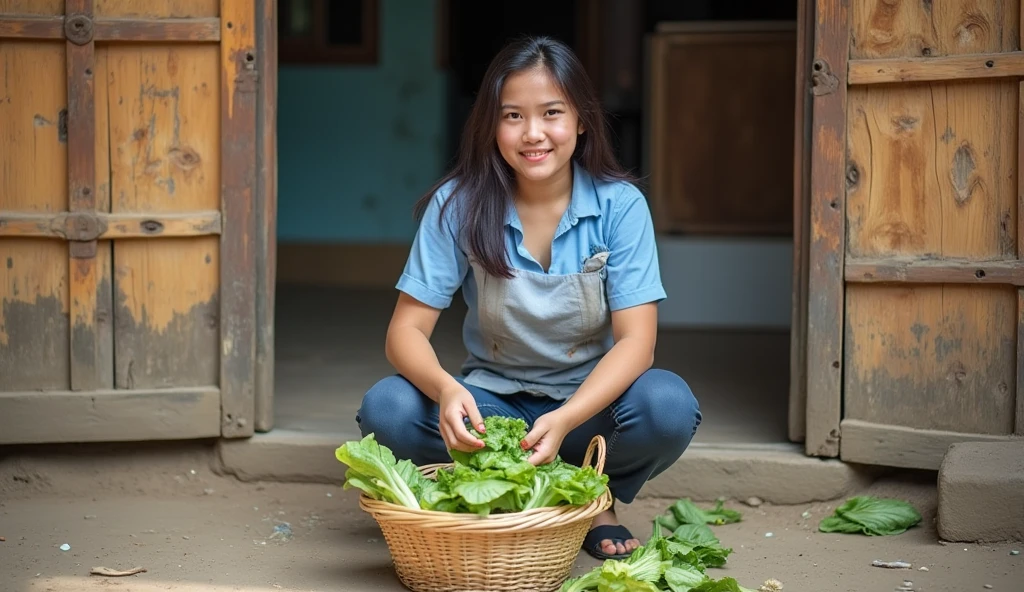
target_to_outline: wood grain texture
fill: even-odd
[[[195,212],[149,214],[141,212],[98,213],[88,218],[94,220],[97,238],[104,239],[157,237],[186,237],[220,234],[222,226],[221,213],[217,211],[193,211]],[[68,239],[80,230],[75,223],[79,216],[67,213],[43,214],[0,211],[0,237],[9,236]]]
[[[126,391],[120,390],[104,390],[85,393],[61,391],[46,393],[45,397],[33,392],[0,392],[0,444],[23,444],[73,442],[113,442],[171,440],[216,437],[219,433],[219,391],[213,387]],[[39,429],[40,418],[46,417],[47,430]]]
[[[257,98],[257,155],[258,163],[256,229],[258,249],[256,255],[257,288],[256,295],[256,338],[255,431],[268,432],[274,425],[275,334],[275,311],[277,244],[276,235],[277,219],[277,3],[273,0],[257,0],[256,5],[260,26],[257,32],[257,53],[261,58],[258,63],[259,91]]]
[[[1016,358],[1017,362],[1016,375],[1016,404],[1014,433],[1020,436],[1024,436],[1024,289],[1018,289],[1017,294],[1017,337]]]
[[[137,389],[216,385],[218,381],[218,299],[219,271],[216,257],[218,246],[216,236],[192,239],[127,239],[118,241],[115,250],[115,273],[114,284],[115,308],[116,386],[121,389]]]
[[[165,232],[180,223],[187,227],[200,220],[183,215],[220,210],[218,140],[220,98],[218,85],[219,53],[216,45],[163,46],[115,45],[108,47],[112,218],[142,219],[137,230],[151,220],[163,225]],[[151,232],[145,238],[116,240],[114,257],[115,381],[117,388],[130,389],[218,385],[219,264],[218,237],[166,238]],[[132,234],[132,225],[125,224],[125,231]]]
[[[807,397],[805,449],[809,455],[832,457],[839,455],[839,428],[842,406],[842,338],[844,297],[843,264],[846,238],[845,227],[846,105],[847,98],[845,74],[849,49],[849,24],[846,4],[827,0],[816,0],[814,47],[812,74],[814,92],[812,102],[813,121],[810,219],[807,382]]]
[[[245,0],[221,0],[221,125],[222,209],[225,223],[220,245],[221,249],[220,352],[221,357],[220,380],[222,399],[222,437],[246,437],[254,434],[255,418],[256,290],[255,219],[254,193],[257,182],[256,159],[258,69],[256,50],[256,16],[253,3]]]
[[[850,48],[850,59],[912,57],[934,57],[1016,51],[1020,31],[1019,8],[1016,2],[1003,0],[973,0],[964,2],[867,0],[851,0],[852,41]]]
[[[867,283],[961,284],[1002,284],[1018,286],[1024,286],[1024,262],[1018,260],[1010,261],[964,261],[913,259],[847,259],[845,266],[845,278],[848,282]]]
[[[795,31],[720,33],[660,33],[655,36],[652,64],[652,109],[649,127],[662,130],[652,138],[651,155],[652,194],[655,223],[660,231],[711,234],[788,234],[792,232],[794,94],[790,85],[795,77]],[[746,75],[736,77],[734,64],[745,64]]]
[[[933,471],[938,470],[950,446],[958,442],[1003,442],[1009,440],[1009,436],[965,433],[959,430],[953,431],[922,429],[846,419],[842,423],[842,458],[850,462],[883,465],[893,467],[920,469]]]
[[[64,38],[64,18],[60,16],[34,15],[18,15],[8,14],[0,8],[0,39],[39,40],[56,40]]]
[[[1016,289],[1006,286],[904,286],[848,285],[847,294],[845,418],[909,427],[986,434],[1010,434],[1013,430],[1016,366]]]
[[[66,102],[65,48],[63,44],[24,41],[16,43],[0,43],[0,162],[0,209],[17,212],[40,213],[65,211],[68,207],[67,154],[66,144],[59,125]],[[3,238],[0,242],[0,391],[70,389],[69,348],[68,256],[66,244],[51,241]],[[0,6],[6,10],[26,7],[8,2]]]
[[[85,391],[113,387],[113,358],[110,307],[110,244],[104,244],[105,249],[99,249],[96,239],[82,241],[72,241],[69,246],[70,264],[71,390]],[[95,82],[97,71],[94,41],[81,44],[66,41],[68,90],[67,133],[69,212],[95,213],[98,204],[96,183],[97,169],[96,157],[97,148],[106,149],[106,143],[97,146],[97,118]],[[92,16],[92,0],[66,0],[65,14]]]
[[[948,81],[971,79],[1019,77],[1024,76],[1024,52],[1014,52],[981,54],[932,58],[913,58],[866,60],[851,60],[849,66],[849,85],[861,85],[900,82]]]
[[[1016,168],[1018,83],[1010,81],[975,81],[964,83],[937,83],[924,85],[852,88],[849,92],[848,149],[848,243],[850,255],[860,257],[911,256],[1016,259]]]
[[[848,95],[847,240],[847,298],[842,456],[844,460],[926,468],[941,458],[950,442],[979,436],[1004,437],[1012,433],[1019,381],[1018,286],[1024,280],[1019,262],[1020,218],[1018,175],[1021,98],[1019,81],[1004,78],[1024,69],[1019,43],[1021,9],[999,0],[979,0],[967,3],[857,1],[853,5],[850,81],[895,83],[851,88]]]
[[[218,0],[162,0],[158,2],[143,0],[94,0],[96,14],[102,17],[161,18],[192,18],[217,17],[220,13],[220,8]]]
[[[1019,97],[1018,113],[1017,176],[1017,256],[1018,260],[1024,261],[1024,82],[1018,87]],[[1018,292],[1017,346],[1016,399],[1015,434],[1024,436],[1024,288],[1020,288]],[[1020,31],[1024,31],[1024,4],[1018,0],[1018,7]]]
[[[98,18],[93,21],[93,33],[94,41],[109,42],[217,42],[220,37],[220,19],[212,18],[184,19]],[[0,11],[0,38],[51,40],[65,39],[64,17],[60,16],[6,15]]]
[[[121,18],[99,19],[94,26],[97,41],[124,42],[151,41],[163,43],[180,42],[215,42],[220,40],[220,23],[217,17],[187,19],[175,18],[153,19],[135,19]]]
[[[795,83],[794,140],[793,245],[793,265],[791,325],[789,409],[788,420],[788,438],[794,442],[804,442],[806,431],[807,381],[806,365],[807,361],[808,241],[809,232],[811,119],[810,82],[809,78],[814,26],[814,6],[812,0],[798,0],[797,15],[797,59]]]
[[[63,16],[65,0],[0,0],[0,14],[19,15],[32,15]]]

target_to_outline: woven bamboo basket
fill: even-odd
[[[360,497],[360,507],[373,516],[381,528],[392,556],[398,577],[405,586],[415,592],[525,592],[557,590],[569,576],[584,539],[596,516],[610,507],[612,500],[607,487],[603,495],[586,506],[561,506],[485,516],[420,510],[373,499],[364,494]],[[596,451],[596,471],[601,475],[605,464],[606,447],[604,438],[598,434],[590,443],[583,464],[589,465]],[[418,467],[425,476],[432,477],[438,469],[450,465],[438,464]]]

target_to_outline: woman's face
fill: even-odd
[[[518,182],[533,183],[549,181],[571,171],[570,162],[576,147],[578,134],[583,132],[577,115],[567,99],[558,88],[545,68],[541,67],[512,75],[506,80],[500,96],[500,119],[497,131],[497,145],[502,156],[515,172]]]

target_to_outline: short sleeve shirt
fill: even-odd
[[[655,233],[646,197],[633,185],[623,181],[604,182],[596,179],[574,160],[571,202],[558,225],[551,247],[551,263],[547,271],[536,261],[523,244],[523,228],[515,208],[510,206],[503,229],[506,249],[513,270],[525,270],[535,273],[557,275],[578,273],[585,260],[602,250],[609,253],[606,265],[605,296],[610,312],[662,300],[667,297],[661,281]],[[463,334],[470,354],[482,346],[475,314],[478,305],[471,275],[475,272],[458,234],[460,224],[456,208],[450,207],[445,210],[445,219],[439,224],[441,207],[449,197],[453,183],[448,183],[436,192],[425,211],[397,288],[424,304],[439,309],[450,307],[454,295],[461,287],[469,312]]]

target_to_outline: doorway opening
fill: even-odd
[[[362,396],[377,380],[395,372],[384,356],[384,337],[397,294],[394,288],[416,229],[411,205],[449,165],[465,118],[488,61],[507,39],[522,34],[549,34],[570,44],[588,67],[603,97],[621,161],[643,178],[659,228],[659,252],[668,300],[662,304],[655,366],[673,371],[687,380],[699,400],[705,418],[694,444],[721,446],[783,443],[788,441],[793,233],[756,218],[750,228],[698,228],[699,218],[729,217],[729,207],[766,200],[761,192],[742,188],[723,194],[691,188],[685,202],[650,194],[658,174],[664,175],[664,149],[652,149],[659,125],[670,134],[692,137],[693,153],[720,152],[758,136],[757,121],[718,115],[713,126],[687,132],[692,118],[654,107],[660,91],[651,84],[655,69],[681,67],[658,61],[650,49],[660,31],[706,29],[725,35],[735,26],[750,31],[791,29],[795,49],[796,2],[627,0],[549,2],[436,0],[353,0],[346,2],[279,0],[280,60],[278,75],[278,277],[275,320],[275,429],[327,433],[346,440],[359,436],[354,417]],[[459,294],[442,314],[432,341],[443,367],[456,374],[466,354],[460,337],[465,306]],[[349,26],[332,34],[328,15],[321,26],[312,21],[329,10],[349,10]],[[715,73],[695,67],[681,73],[692,93],[702,92],[701,81]],[[747,55],[758,50],[725,39],[708,53]],[[771,73],[792,99],[795,77],[783,67]],[[744,163],[716,162],[714,167],[744,175]],[[721,109],[744,109],[744,105],[721,98]],[[345,50],[330,50],[332,35],[341,40]],[[792,184],[785,204],[792,219]],[[794,114],[790,106],[788,129],[793,134]],[[792,156],[792,137],[782,143]],[[673,226],[673,216],[691,225]],[[761,218],[774,215],[764,206]],[[792,176],[792,159],[784,175]]]

